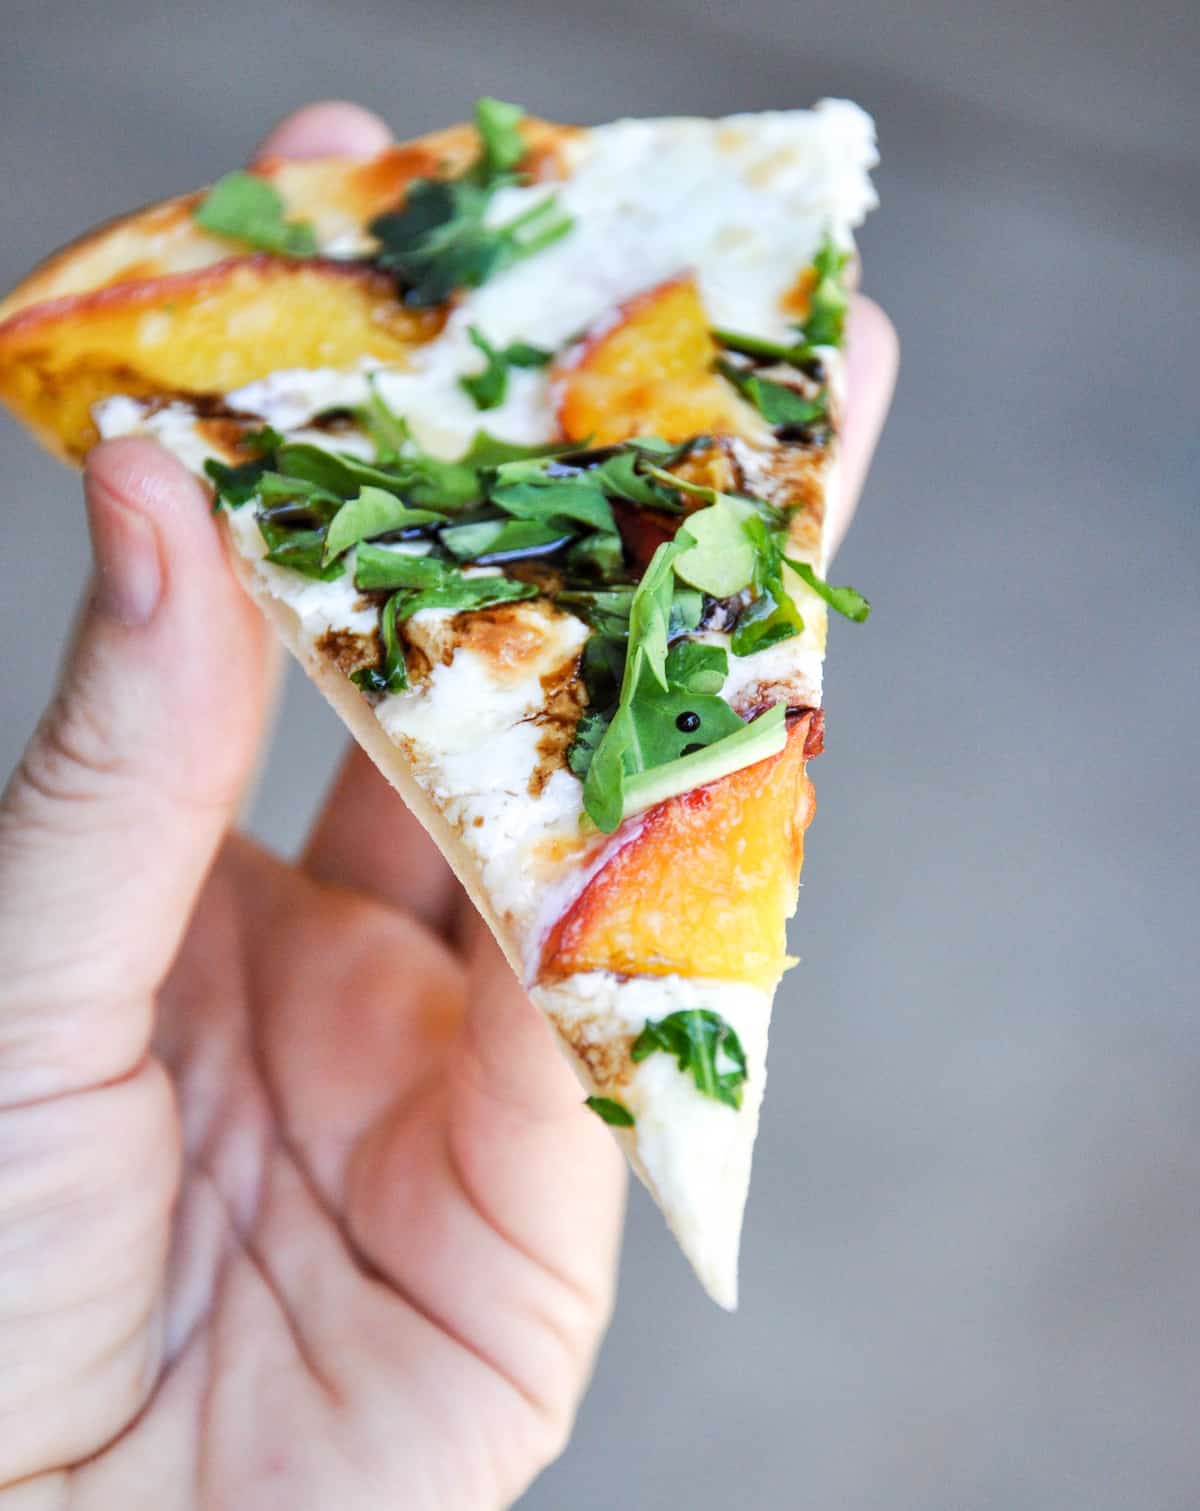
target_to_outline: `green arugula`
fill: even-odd
[[[783,706],[749,725],[711,688],[724,678],[724,653],[700,646],[671,656],[678,561],[696,547],[696,523],[719,504],[689,517],[674,539],[658,547],[640,583],[628,597],[625,655],[616,706],[601,734],[596,717],[588,721],[569,755],[571,768],[584,776],[584,808],[602,832],[613,832],[630,812],[774,753],[783,738]],[[593,710],[603,718],[604,706],[597,701],[586,659],[583,670]],[[597,604],[600,595],[592,595],[591,610],[615,618],[615,603]],[[692,587],[681,590],[689,617],[699,596]],[[757,515],[749,522],[766,531]]]
[[[365,667],[351,674],[351,680],[366,692],[382,695],[404,691],[408,686],[405,650],[397,628],[397,619],[404,595],[397,593],[386,602],[380,617],[380,631],[384,652],[382,664],[376,667]]]
[[[324,559],[324,531],[319,529],[283,527],[267,514],[259,514],[257,521],[260,532],[268,548],[265,559],[274,564],[291,569],[305,576],[324,581],[335,580],[344,574],[344,566],[339,560],[327,564]]]
[[[623,1127],[635,1127],[635,1117],[621,1102],[602,1096],[589,1096],[585,1101],[585,1105],[606,1123],[612,1126]]]
[[[806,584],[835,611],[855,623],[865,623],[870,616],[870,605],[867,599],[851,586],[833,586],[818,577],[811,565],[785,557],[786,562]]]
[[[268,463],[264,460],[255,460],[231,466],[209,457],[204,464],[205,475],[214,483],[216,503],[234,509],[241,507],[255,497],[258,492],[261,480],[268,469]]]
[[[445,522],[446,515],[429,509],[411,508],[395,493],[372,485],[363,485],[356,497],[343,503],[327,527],[325,541],[324,558],[327,563],[341,555],[362,540],[422,525]]]
[[[818,278],[809,296],[809,312],[802,328],[803,341],[810,347],[825,346],[839,347],[843,344],[850,297],[845,275],[852,254],[837,248],[831,233],[827,231],[821,246],[812,261]]]
[[[446,301],[459,288],[479,288],[499,271],[551,245],[572,229],[573,219],[559,208],[556,194],[548,196],[499,227],[485,222],[492,192],[468,181],[418,180],[411,187],[403,210],[383,214],[372,221],[369,228],[380,244],[374,260],[380,267],[395,274],[403,284],[405,303],[415,307],[433,307]]]
[[[664,1052],[676,1058],[681,1071],[690,1074],[701,1093],[734,1109],[740,1108],[748,1074],[745,1054],[737,1034],[722,1016],[708,1009],[688,1009],[675,1012],[660,1020],[649,1020],[632,1046],[631,1057],[638,1064],[656,1052]]]
[[[494,347],[476,326],[469,326],[468,337],[485,358],[485,366],[480,372],[459,378],[459,385],[472,399],[479,410],[486,410],[498,407],[506,398],[510,368],[536,368],[546,366],[553,358],[552,352],[525,342],[514,342],[503,348]]]
[[[400,590],[404,600],[397,608],[398,617],[403,621],[424,608],[476,609],[537,596],[537,586],[500,575],[468,577],[456,565],[431,556],[419,556],[364,544],[357,548],[354,584],[363,591]]]
[[[480,98],[475,104],[475,122],[481,145],[481,155],[472,173],[477,182],[486,185],[511,174],[526,154],[527,148],[518,127],[525,114],[521,106],[486,96]]]
[[[804,427],[825,420],[828,414],[828,399],[824,390],[815,398],[809,399],[784,383],[760,377],[750,369],[737,366],[724,359],[718,359],[717,368],[754,406],[771,427],[797,426]]]
[[[286,220],[284,201],[278,190],[263,177],[237,169],[220,179],[193,212],[195,221],[206,230],[242,241],[259,249],[290,257],[309,257],[317,253],[317,240],[312,226],[307,222]]]
[[[572,229],[573,219],[560,209],[556,195],[550,194],[502,225],[489,224],[487,214],[496,190],[521,181],[513,171],[526,151],[517,126],[522,116],[520,107],[485,97],[476,106],[476,124],[482,151],[471,171],[453,180],[418,179],[410,186],[403,208],[376,217],[368,228],[379,244],[373,261],[400,279],[406,304],[427,308],[444,302],[459,288],[478,288],[502,269],[551,245]]]
[[[487,519],[446,527],[439,534],[440,543],[460,560],[471,560],[484,564],[531,555],[549,555],[571,541],[574,536],[569,529],[533,520],[517,519]]]

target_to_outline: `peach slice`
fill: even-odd
[[[812,788],[805,771],[806,752],[820,748],[808,736],[819,733],[819,717],[808,714],[790,725],[787,745],[778,755],[658,805],[600,869],[550,932],[542,953],[541,981],[545,984],[578,972],[598,970],[643,975],[677,974],[748,982],[769,991],[786,967],[785,925],[795,908],[805,832],[815,809]]]
[[[656,435],[679,442],[699,433],[730,433],[758,439],[765,433],[762,420],[712,368],[717,352],[696,280],[689,273],[664,282],[626,302],[582,339],[553,372],[558,417],[564,438],[608,445],[636,435]]]
[[[77,461],[97,438],[90,411],[96,401],[120,393],[135,397],[222,394],[282,368],[354,365],[364,355],[399,363],[417,345],[435,336],[445,316],[439,311],[412,311],[399,304],[393,280],[362,265],[324,260],[292,260],[262,254],[230,259],[200,270],[109,287],[32,306],[0,324],[0,397],[53,449]]]
[[[208,267],[247,250],[239,242],[203,230],[192,215],[206,191],[198,190],[125,215],[89,232],[49,257],[0,302],[0,323],[32,305],[110,287]],[[471,165],[480,148],[474,127],[462,123],[408,142],[395,144],[366,160],[327,158],[303,160],[272,159],[258,164],[252,171],[271,182],[283,198],[285,218],[310,222],[323,246],[338,237],[357,242],[374,216],[399,205],[415,178],[455,176]],[[564,177],[570,143],[580,134],[580,129],[525,117],[519,127],[530,149],[521,168],[537,182]]]

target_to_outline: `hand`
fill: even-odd
[[[287,865],[229,830],[255,761],[272,683],[266,628],[230,577],[202,486],[151,443],[121,440],[92,453],[84,482],[97,568],[61,685],[0,805],[0,1506],[6,1511],[288,1507],[483,1511],[510,1503],[563,1445],[610,1308],[623,1197],[623,1164],[605,1128],[581,1111],[578,1084],[429,841],[361,753],[352,752],[298,865]],[[875,307],[859,300],[853,317],[847,481],[837,532],[844,529],[887,404],[895,367],[895,337]],[[383,125],[354,106],[320,104],[284,122],[262,148],[277,155],[371,154],[387,141]]]

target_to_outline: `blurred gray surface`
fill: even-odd
[[[907,346],[898,403],[839,573],[871,593],[876,615],[865,630],[834,626],[828,687],[829,753],[814,770],[820,804],[792,946],[805,960],[784,984],[746,1236],[742,1312],[731,1320],[705,1303],[646,1200],[634,1196],[617,1317],[571,1447],[521,1504],[530,1510],[1074,1511],[1189,1511],[1200,1503],[1200,1036],[1197,1020],[1198,452],[1197,311],[1200,307],[1200,17],[1193,0],[1085,4],[744,0],[738,6],[533,0],[496,4],[289,0],[167,8],[112,0],[102,7],[8,0],[0,65],[4,284],[65,237],[122,207],[213,177],[236,160],[271,119],[309,96],[354,95],[408,134],[457,117],[485,90],[561,118],[761,108],[850,93],[878,116],[883,206],[863,236],[868,286],[892,311]],[[0,572],[0,767],[11,764],[44,698],[86,554],[75,482],[0,422],[0,466],[7,497]],[[277,845],[294,846],[342,741],[332,715],[293,678],[254,826]]]

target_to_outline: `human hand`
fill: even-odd
[[[230,830],[261,740],[272,674],[266,629],[229,574],[203,487],[150,442],[120,440],[93,452],[84,480],[97,569],[59,690],[0,805],[0,1506],[5,1510],[219,1507],[404,1507],[472,1511],[509,1504],[563,1445],[610,1307],[623,1197],[623,1163],[606,1129],[581,1111],[578,1084],[431,843],[360,751],[351,753],[298,865],[286,865]],[[835,535],[844,530],[888,401],[895,365],[894,336],[875,307],[859,300],[852,319],[845,483]],[[262,148],[279,155],[371,154],[387,140],[381,122],[352,106],[322,105],[287,120]]]

